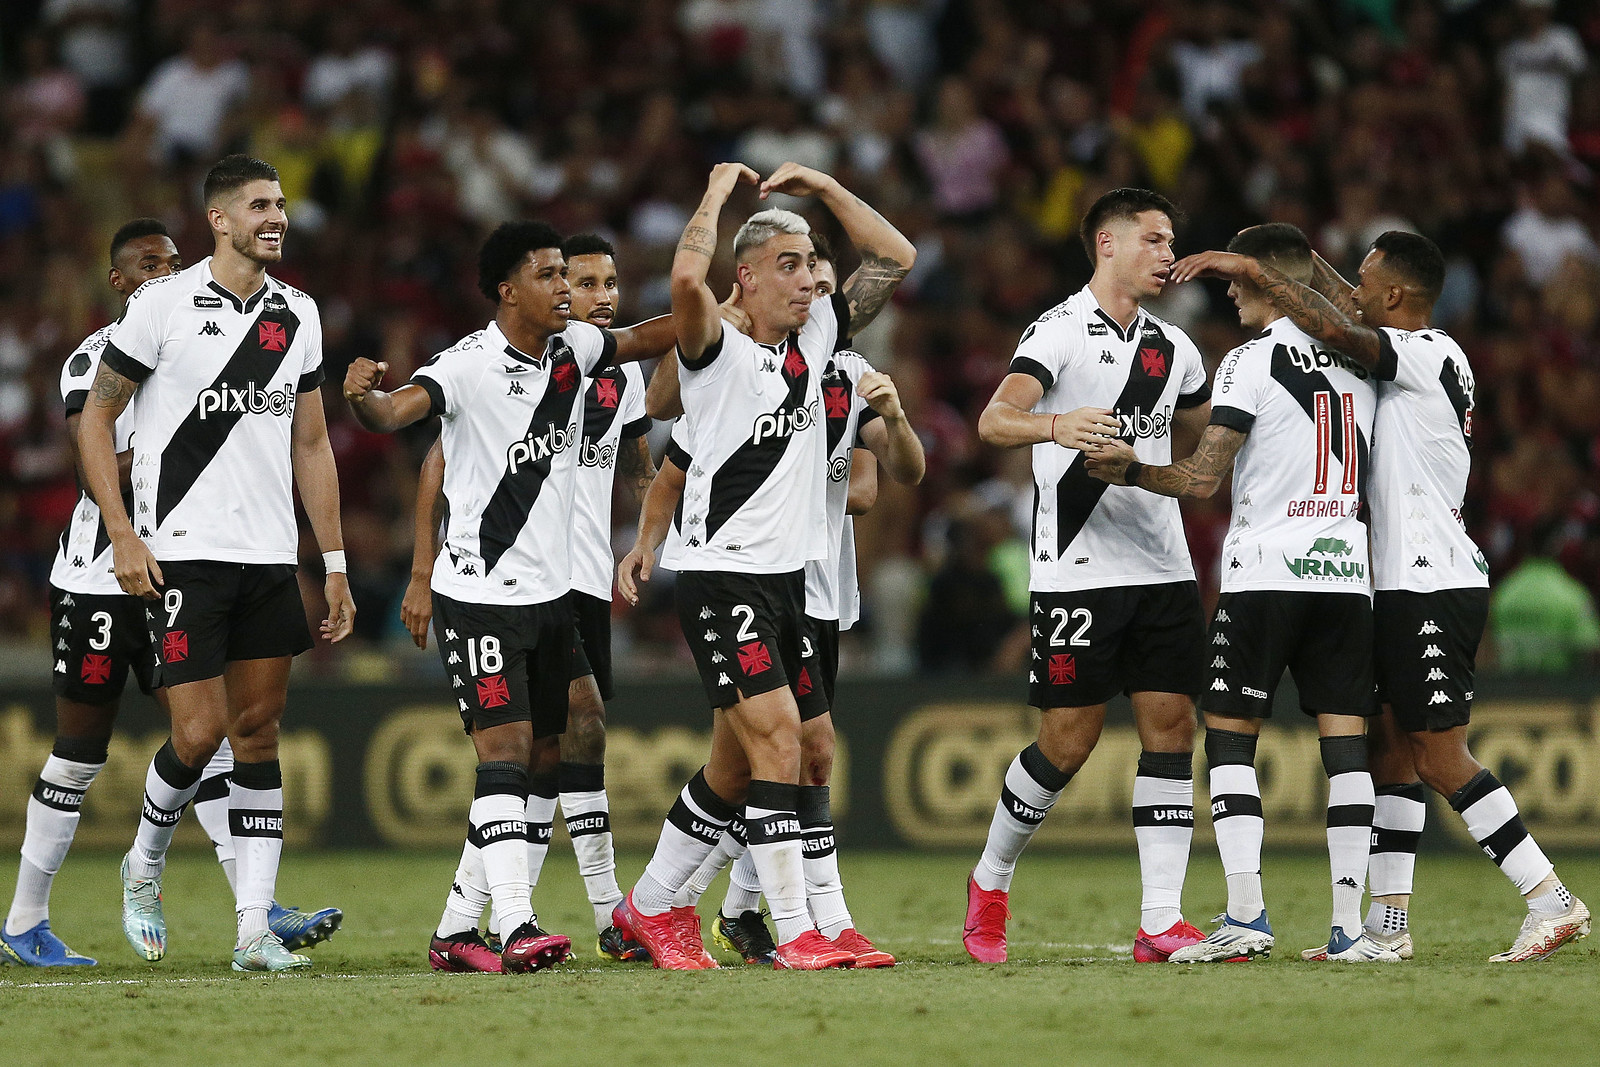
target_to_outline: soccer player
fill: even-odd
[[[846,904],[838,867],[828,790],[835,744],[832,716],[838,661],[838,634],[859,619],[853,526],[848,516],[868,509],[876,492],[876,476],[858,477],[858,470],[874,470],[877,454],[895,481],[916,485],[926,468],[922,446],[905,417],[891,379],[875,371],[857,352],[839,351],[824,372],[822,392],[827,423],[828,471],[827,504],[829,558],[805,563],[805,613],[801,669],[796,689],[801,725],[799,816],[808,907],[822,935],[854,953],[856,967],[893,966],[895,959],[858,932]],[[696,905],[714,877],[732,860],[729,890],[712,928],[716,942],[751,963],[772,964],[775,946],[757,908],[760,891],[742,819],[734,819],[716,847],[678,893],[673,908],[691,952],[701,943]],[[681,422],[641,517],[639,540],[619,567],[619,588],[636,604],[638,580],[647,580],[655,559],[654,550],[666,535],[694,459]],[[819,236],[812,235],[819,252],[814,270],[816,299],[824,299],[836,289],[834,267]],[[673,565],[682,549],[680,537],[669,544],[664,562]],[[856,450],[865,451],[865,463],[856,464]]]
[[[1114,438],[1127,438],[1148,462],[1169,462],[1175,427],[1195,438],[1209,417],[1209,389],[1199,350],[1182,331],[1150,314],[1140,303],[1163,292],[1174,257],[1171,246],[1178,209],[1157,192],[1124,188],[1105,193],[1085,214],[1080,233],[1095,271],[1087,287],[1040,317],[1024,332],[1007,374],[979,421],[980,437],[1003,448],[1032,447],[1036,497],[1031,570],[1030,703],[1041,711],[1039,735],[1008,767],[984,851],[969,879],[963,945],[980,962],[1005,961],[1009,890],[1020,853],[1098,741],[1109,697],[1128,692],[1143,748],[1134,784],[1133,817],[1145,888],[1134,958],[1156,961],[1203,936],[1181,916],[1181,896],[1192,835],[1193,698],[1203,677],[1201,605],[1177,504],[1092,480],[1084,466],[1092,448]]]
[[[1334,906],[1326,959],[1355,962],[1399,959],[1394,952],[1364,935],[1360,915],[1375,798],[1366,759],[1365,716],[1371,713],[1372,620],[1365,529],[1358,519],[1377,391],[1367,371],[1314,342],[1250,283],[1237,279],[1229,288],[1243,326],[1259,335],[1228,354],[1217,370],[1210,424],[1191,458],[1169,466],[1140,464],[1124,446],[1103,448],[1088,462],[1091,476],[1171,497],[1210,497],[1233,468],[1235,504],[1222,554],[1222,590],[1209,632],[1210,669],[1199,703],[1204,713],[1214,826],[1228,884],[1228,907],[1218,928],[1202,941],[1172,953],[1171,962],[1244,960],[1269,955],[1274,943],[1261,888],[1262,809],[1254,762],[1257,738],[1286,667],[1295,679],[1302,710],[1317,721],[1322,761],[1329,780],[1326,821]],[[1288,224],[1267,224],[1240,231],[1229,250],[1258,258],[1288,276],[1312,277],[1312,252],[1303,232]]]
[[[660,356],[673,342],[669,316],[615,332],[571,318],[571,295],[560,237],[544,223],[505,223],[490,235],[479,253],[479,289],[497,307],[493,321],[432,359],[392,393],[377,389],[387,365],[360,358],[348,370],[343,389],[358,420],[370,430],[388,433],[432,415],[440,415],[448,528],[431,577],[441,656],[479,761],[464,853],[429,955],[435,969],[520,972],[540,969],[568,958],[571,939],[541,930],[532,909],[528,811],[531,780],[550,781],[557,771],[574,678],[581,684],[579,706],[599,706],[599,695],[575,628],[569,596],[572,572],[571,530],[576,473],[582,448],[583,378],[597,376],[611,363]],[[485,885],[506,935],[497,959],[476,929],[486,899],[474,887]]]
[[[1425,810],[1422,782],[1448,799],[1474,839],[1524,896],[1529,911],[1510,949],[1490,958],[1494,963],[1540,960],[1590,931],[1590,910],[1564,885],[1522,821],[1509,790],[1471,755],[1466,736],[1474,687],[1475,658],[1488,613],[1487,563],[1464,529],[1461,512],[1469,469],[1474,380],[1465,354],[1452,338],[1429,322],[1444,281],[1445,261],[1434,243],[1417,234],[1391,230],[1377,237],[1361,265],[1354,288],[1318,260],[1314,287],[1250,257],[1210,253],[1184,259],[1173,271],[1176,281],[1211,275],[1247,281],[1298,327],[1371,371],[1379,384],[1371,468],[1375,672],[1380,698],[1387,706],[1381,726],[1369,736],[1378,795],[1373,863],[1373,904],[1365,925],[1404,956],[1411,952],[1407,915],[1415,850]]]
[[[236,970],[279,971],[309,968],[310,958],[290,952],[268,924],[282,848],[283,795],[277,743],[292,658],[312,645],[295,576],[298,536],[292,485],[297,484],[324,558],[329,613],[320,630],[330,641],[342,640],[352,629],[355,610],[344,571],[337,479],[321,402],[322,360],[320,318],[311,298],[267,275],[266,267],[280,260],[288,222],[275,168],[260,160],[236,154],[218,162],[205,177],[204,201],[215,244],[213,256],[179,273],[151,280],[136,291],[107,341],[79,431],[84,474],[104,519],[119,585],[143,599],[171,709],[173,734],[151,763],[137,838],[123,865],[123,930],[146,959],[160,959],[166,945],[159,884],[172,831],[224,735],[234,751],[228,811],[236,856],[238,937],[232,963]],[[122,503],[115,449],[115,422],[137,394],[131,413],[133,510]]]
[[[154,657],[142,602],[123,593],[112,572],[112,560],[98,509],[88,492],[81,492],[79,504],[59,545],[51,577],[57,719],[57,738],[29,803],[19,874],[11,909],[0,935],[0,951],[13,962],[33,966],[94,965],[95,960],[72,951],[51,932],[48,911],[50,887],[73,840],[83,798],[105,763],[107,749],[129,670],[140,686],[166,708],[165,692],[155,687]],[[111,239],[109,285],[125,298],[149,278],[164,277],[182,269],[181,258],[165,225],[156,219],[136,219],[121,227]],[[197,793],[195,810],[231,883],[235,880],[233,843],[227,817],[228,780],[233,756],[225,738]],[[69,447],[78,465],[78,424],[113,323],[88,336],[70,356],[60,376]],[[334,907],[308,914],[273,903],[269,922],[291,949],[321,941],[337,929],[343,914]],[[118,444],[126,444],[127,414],[119,421]],[[206,804],[208,781],[214,798]]]
[[[843,336],[854,336],[875,317],[912,264],[916,250],[888,222],[826,174],[787,162],[764,181],[742,164],[724,163],[713,169],[705,195],[679,243],[673,266],[672,290],[686,431],[696,450],[685,482],[677,599],[679,615],[714,713],[711,758],[679,795],[646,871],[616,913],[617,925],[647,947],[657,967],[695,970],[715,961],[692,958],[680,943],[672,911],[676,895],[716,845],[740,803],[744,803],[750,848],[777,932],[775,967],[814,969],[853,964],[855,956],[820,935],[807,909],[799,814],[800,716],[796,695],[802,664],[805,562],[826,557],[826,444],[820,380]],[[743,335],[724,322],[705,277],[716,248],[718,215],[738,182],[759,184],[761,192],[820,197],[861,252],[862,263],[838,293],[812,304],[814,252],[807,221],[785,210],[760,211],[740,228],[733,253],[751,334]]]
[[[572,588],[570,595],[575,624],[594,678],[591,686],[587,673],[570,684],[568,722],[559,742],[561,761],[554,773],[530,778],[528,805],[530,884],[536,886],[549,843],[557,794],[595,916],[598,953],[622,960],[648,960],[646,951],[623,938],[611,924],[611,912],[622,897],[615,878],[615,858],[604,779],[605,706],[614,695],[610,617],[612,569],[611,522],[613,474],[620,474],[641,500],[656,472],[646,439],[652,421],[644,414],[644,377],[637,363],[602,368],[582,381],[583,415],[571,520]],[[431,581],[443,504],[444,463],[442,443],[435,441],[420,474],[412,575],[402,606],[403,619],[419,648],[425,648],[432,611]],[[571,292],[569,317],[604,328],[612,325],[621,299],[613,246],[594,234],[570,236],[562,245]],[[449,951],[430,951],[435,968],[449,964]]]

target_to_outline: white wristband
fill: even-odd
[[[346,553],[342,550],[324,552],[322,556],[326,573],[347,573]]]

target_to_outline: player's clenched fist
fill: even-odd
[[[356,359],[348,368],[343,388],[344,397],[351,403],[361,403],[368,393],[378,385],[388,368],[386,362],[378,362],[362,357]]]
[[[1051,421],[1051,435],[1053,440],[1062,447],[1084,451],[1097,451],[1107,440],[1116,437],[1120,429],[1120,424],[1112,410],[1092,407],[1083,407],[1069,412],[1053,415]]]
[[[896,419],[905,417],[897,389],[889,374],[872,370],[862,376],[857,388],[858,393],[872,409],[885,419]]]

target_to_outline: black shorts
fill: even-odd
[[[1309,715],[1327,714],[1369,716],[1376,711],[1372,701],[1372,605],[1366,594],[1261,590],[1221,593],[1205,646],[1210,665],[1200,700],[1200,710],[1233,718],[1270,718],[1273,696],[1286,668],[1295,680],[1302,711]]]
[[[569,594],[575,627],[583,649],[586,670],[573,676],[580,678],[592,673],[602,699],[609,702],[614,696],[614,684],[611,649],[611,602],[573,589]]]
[[[466,732],[514,722],[531,721],[536,738],[562,734],[567,723],[569,682],[591,673],[574,625],[573,612],[568,596],[533,605],[490,605],[459,601],[433,592],[438,647]]]
[[[676,602],[680,622],[712,708],[733,707],[741,698],[763,694],[787,686],[797,693],[802,664],[801,648],[804,625],[804,571],[774,574],[698,571],[681,571],[676,582]]]
[[[835,695],[839,653],[839,620],[823,620],[806,615],[803,620],[802,645],[802,666],[795,689],[802,722],[814,719],[832,710]]]
[[[159,664],[158,685],[171,686],[222,676],[227,662],[297,655],[313,647],[293,564],[245,564],[209,561],[161,561],[164,582],[161,600],[143,601],[150,624],[150,635]]]
[[[84,704],[99,705],[115,702],[123,690],[131,668],[141,690],[149,694],[156,686],[156,662],[151,650],[150,627],[142,599],[123,594],[91,594],[71,593],[51,586],[52,689],[58,696]]]
[[[1119,692],[1198,693],[1203,679],[1203,618],[1196,581],[1100,588],[1068,592],[1032,592],[1030,601],[1029,704],[1042,709],[1100,705]]]
[[[1475,683],[1475,657],[1486,624],[1489,602],[1488,588],[1460,588],[1424,593],[1397,590],[1377,590],[1374,601],[1374,670],[1379,701],[1391,705],[1396,724],[1406,732],[1443,730],[1468,724]]]

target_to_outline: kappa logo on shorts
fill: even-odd
[[[1212,669],[1228,669],[1228,664],[1224,657],[1219,655],[1214,658],[1211,664]]]
[[[163,636],[162,643],[162,660],[166,663],[182,662],[188,658],[188,640],[186,631],[170,631]]]
[[[1242,694],[1248,697],[1264,700],[1268,698],[1268,693],[1248,686],[1242,686],[1241,689]]]
[[[1218,623],[1222,623],[1231,622],[1231,618],[1225,609],[1218,609],[1213,620]]]
[[[1074,683],[1076,679],[1076,668],[1075,657],[1070,654],[1055,654],[1050,657],[1048,665],[1048,674],[1051,685],[1069,685]]]
[[[111,661],[109,656],[87,652],[83,658],[80,670],[80,674],[83,681],[88,684],[95,685],[103,684],[109,681],[111,672]]]
[[[507,684],[503,674],[496,674],[477,679],[477,692],[479,704],[485,708],[497,707],[509,704],[510,698]]]
[[[65,674],[67,671],[66,663],[64,659],[57,659],[55,662],[54,669],[55,673]]]
[[[1215,678],[1210,687],[1212,691],[1227,692],[1231,689],[1224,680],[1220,678]]]
[[[1429,701],[1429,706],[1434,705],[1452,703],[1452,699],[1442,691],[1435,691]]]
[[[1418,636],[1429,635],[1435,635],[1441,633],[1442,629],[1437,625],[1433,619],[1427,619],[1421,626],[1418,632]]]
[[[713,651],[713,652],[710,658],[712,663],[719,664],[726,662],[726,656],[719,651]]]
[[[1429,672],[1424,681],[1444,681],[1448,680],[1447,676],[1440,667],[1435,666]]]
[[[715,612],[708,606],[703,606],[698,616],[702,621],[716,617],[715,616]]]
[[[813,692],[813,687],[807,668],[802,668],[796,684],[796,694],[799,696],[806,696]]]
[[[1441,658],[1445,655],[1437,645],[1429,644],[1422,654],[1420,658]]]
[[[728,674],[724,673],[719,673],[717,685],[721,686],[732,685],[731,680]]]
[[[1228,646],[1229,642],[1225,634],[1219,632],[1214,636],[1212,643],[1218,646]]]
[[[763,673],[771,667],[771,657],[770,652],[764,642],[757,640],[741,646],[737,650],[740,669],[747,677]]]

